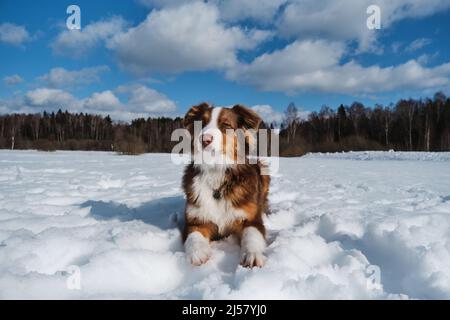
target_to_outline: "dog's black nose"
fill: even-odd
[[[204,134],[201,136],[201,140],[203,148],[205,148],[212,143],[213,139],[213,136],[210,134]]]

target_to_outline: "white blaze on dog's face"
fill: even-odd
[[[184,119],[184,125],[191,132],[194,163],[196,164],[217,166],[218,165],[225,167],[231,164],[238,163],[245,163],[240,160],[245,157],[245,153],[248,148],[254,141],[251,136],[252,131],[258,130],[261,120],[256,113],[240,105],[230,108],[212,107],[205,103],[190,108]]]
[[[221,114],[222,108],[218,107],[213,107],[210,112],[209,122],[204,125],[199,132],[197,131],[194,137],[194,154],[200,156],[201,154],[203,161],[207,164],[222,164],[226,160],[224,156],[222,144],[224,139],[221,131],[219,128],[219,115]]]

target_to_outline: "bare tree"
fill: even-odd
[[[386,107],[383,111],[384,132],[385,134],[385,143],[386,147],[389,146],[389,130],[392,118],[391,113],[391,109],[390,107]]]
[[[15,146],[15,142],[16,128],[17,127],[13,126],[11,132],[11,150],[14,150]]]
[[[354,102],[348,109],[348,114],[351,121],[353,125],[355,133],[358,137],[359,133],[359,124],[360,120],[364,114],[365,113],[365,109],[363,105],[362,104],[358,102]]]
[[[32,124],[31,124],[33,129],[34,139],[37,140],[39,139],[40,121],[40,115],[38,114],[34,114],[32,118]]]
[[[414,110],[414,106],[415,105],[411,104],[409,105],[408,106],[408,121],[409,127],[408,125],[409,141],[409,148],[411,152],[413,149],[412,130],[413,124]]]
[[[285,112],[285,125],[287,132],[288,139],[288,143],[293,142],[295,138],[295,135],[297,130],[299,118],[298,115],[298,110],[294,103],[290,103],[287,108]]]

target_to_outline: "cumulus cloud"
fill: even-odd
[[[35,113],[45,111],[51,112],[59,109],[79,112],[83,104],[81,100],[78,99],[68,92],[59,89],[47,88],[37,88],[26,93],[20,96],[15,96],[7,100],[0,100],[0,113]]]
[[[31,36],[24,26],[17,25],[10,23],[2,23],[0,26],[0,41],[7,44],[17,46],[21,46],[25,42],[32,40]]]
[[[107,91],[93,93],[91,96],[84,101],[84,107],[95,112],[103,111],[110,112],[114,111],[120,108],[122,104],[115,94],[109,90],[105,90]]]
[[[355,39],[359,41],[361,47],[367,48],[376,37],[376,33],[366,27],[366,22],[367,16],[366,11],[368,4],[368,0],[349,0],[343,1],[327,0],[323,1],[305,0],[300,1],[290,1],[282,13],[277,23],[279,32],[283,36],[288,38],[301,36],[306,37],[322,38],[336,40],[351,40]]]
[[[251,107],[254,111],[258,113],[266,124],[275,124],[275,126],[277,126],[281,125],[285,118],[285,116],[284,112],[279,112],[274,109],[271,105],[256,105]],[[299,109],[298,112],[298,117],[301,119],[307,119],[310,113],[310,111]]]
[[[375,1],[365,0],[371,2],[380,6],[385,13],[387,24],[389,25],[399,20],[407,18],[420,18],[425,17],[450,8],[450,3],[446,0],[379,0]]]
[[[276,111],[269,105],[256,105],[252,107],[251,107],[263,120],[264,122],[268,124],[275,123],[280,124],[283,120],[284,115],[281,113]]]
[[[79,109],[80,105],[80,101],[75,98],[74,96],[69,93],[59,89],[45,88],[39,88],[28,92],[24,97],[24,101],[26,106],[41,108],[48,108],[49,110],[66,109]]]
[[[13,86],[23,82],[23,80],[19,75],[15,74],[10,76],[5,76],[3,79],[4,83],[9,86]]]
[[[70,93],[61,89],[49,88],[38,88],[27,92],[24,96],[16,97],[10,100],[6,100],[0,101],[0,113],[32,113],[44,111],[57,111],[58,109],[67,110],[73,112],[81,112],[94,114],[109,115],[115,120],[129,121],[139,117],[160,116],[171,116],[175,115],[176,109],[176,104],[165,95],[143,85],[120,87],[117,91],[118,94],[125,94],[126,98],[122,102],[114,91],[108,90],[101,92],[95,92],[88,97],[83,99],[77,98]]]
[[[272,20],[277,12],[288,0],[208,0],[208,4],[216,6],[219,9],[220,19],[227,22],[239,22],[247,19],[265,25],[272,24]],[[201,2],[207,2],[202,0],[138,0],[139,3],[148,8],[154,9],[154,8],[158,9],[183,5],[187,3]]]
[[[267,91],[276,90],[287,91],[291,90],[293,86],[292,82],[301,74],[308,74],[317,70],[325,69],[337,65],[345,50],[344,44],[338,42],[314,41],[306,40],[308,41],[296,41],[282,49],[269,53],[265,53],[255,59],[249,64],[241,64],[227,71],[227,77],[230,79],[255,85],[260,89]]]
[[[281,35],[291,38],[295,38],[301,36],[303,39],[308,38],[318,38],[341,41],[356,40],[361,51],[380,51],[381,49],[376,42],[377,30],[369,30],[366,26],[367,15],[366,10],[369,5],[378,5],[381,10],[381,14],[382,28],[387,28],[395,22],[407,18],[422,17],[430,15],[445,9],[450,8],[450,2],[445,0],[326,0],[322,1],[308,0],[292,0],[288,2],[277,21],[277,26]]]
[[[115,93],[111,91],[107,91],[92,94],[89,98],[83,100],[83,108],[89,112],[102,114],[104,115],[108,114],[114,119],[129,121],[141,117],[145,118],[150,116],[154,117],[165,116],[174,116],[177,109],[175,102],[171,100],[163,94],[155,90],[144,85],[139,84],[137,85],[122,86],[117,89]],[[125,98],[122,103],[116,94],[123,94]]]
[[[123,18],[114,16],[108,19],[89,24],[80,30],[66,30],[61,31],[51,45],[52,50],[54,54],[78,58],[82,56],[100,44],[106,41],[116,34],[120,32],[125,28],[126,24]]]
[[[272,35],[269,31],[253,30],[244,31],[239,27],[228,27],[219,20],[219,12],[216,6],[199,2],[191,2],[180,6],[169,7],[159,10],[153,10],[141,24],[115,36],[108,43],[109,48],[115,51],[119,62],[122,67],[135,73],[153,72],[176,73],[187,71],[198,70],[225,69],[237,63],[236,54],[238,50],[247,50],[255,48],[258,44],[267,39]]]
[[[143,85],[138,84],[140,85],[124,86],[119,87],[117,91],[121,93],[125,93],[128,98],[128,106],[129,110],[136,112],[141,112],[153,114],[158,114],[165,115],[170,114],[176,111],[176,104],[172,101],[168,99],[165,95],[153,89]]]
[[[96,67],[84,68],[80,70],[70,71],[60,67],[51,69],[48,73],[38,77],[38,81],[43,82],[47,86],[54,88],[71,88],[89,84],[100,81],[100,76],[101,74],[110,70],[109,66],[98,66]]]
[[[362,93],[385,92],[400,89],[430,89],[441,88],[450,84],[450,63],[443,64],[432,68],[426,68],[415,60],[411,60],[398,66],[382,67],[376,65],[364,67],[354,61],[350,61],[344,64],[340,63],[345,51],[345,46],[338,42],[316,41],[307,40],[303,41],[296,41],[282,49],[258,57],[248,64],[242,64],[233,69],[228,71],[227,75],[229,79],[251,84],[264,91],[280,91],[291,93],[306,91],[344,93]]]
[[[271,22],[276,13],[287,0],[209,0],[208,3],[217,6],[219,10],[221,20],[229,22],[236,22],[248,19],[265,25],[273,23]],[[187,4],[185,3],[202,2],[206,2],[202,0],[138,0],[139,3],[148,8],[161,8],[172,7]]]

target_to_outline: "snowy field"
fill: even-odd
[[[180,187],[182,166],[172,164],[169,155],[119,156],[111,153],[73,152],[0,151],[0,298],[49,298],[206,299],[240,298],[247,299],[314,299],[319,298],[342,299],[405,299],[450,298],[450,154],[376,152],[329,155],[314,154],[299,158],[281,159],[279,172],[273,176],[270,198],[272,214],[265,220],[268,231],[267,265],[261,269],[245,269],[238,265],[238,247],[235,239],[230,238],[213,244],[213,255],[209,262],[201,267],[193,267],[186,262],[177,225],[182,215],[184,202]],[[80,290],[72,286],[79,280]]]

